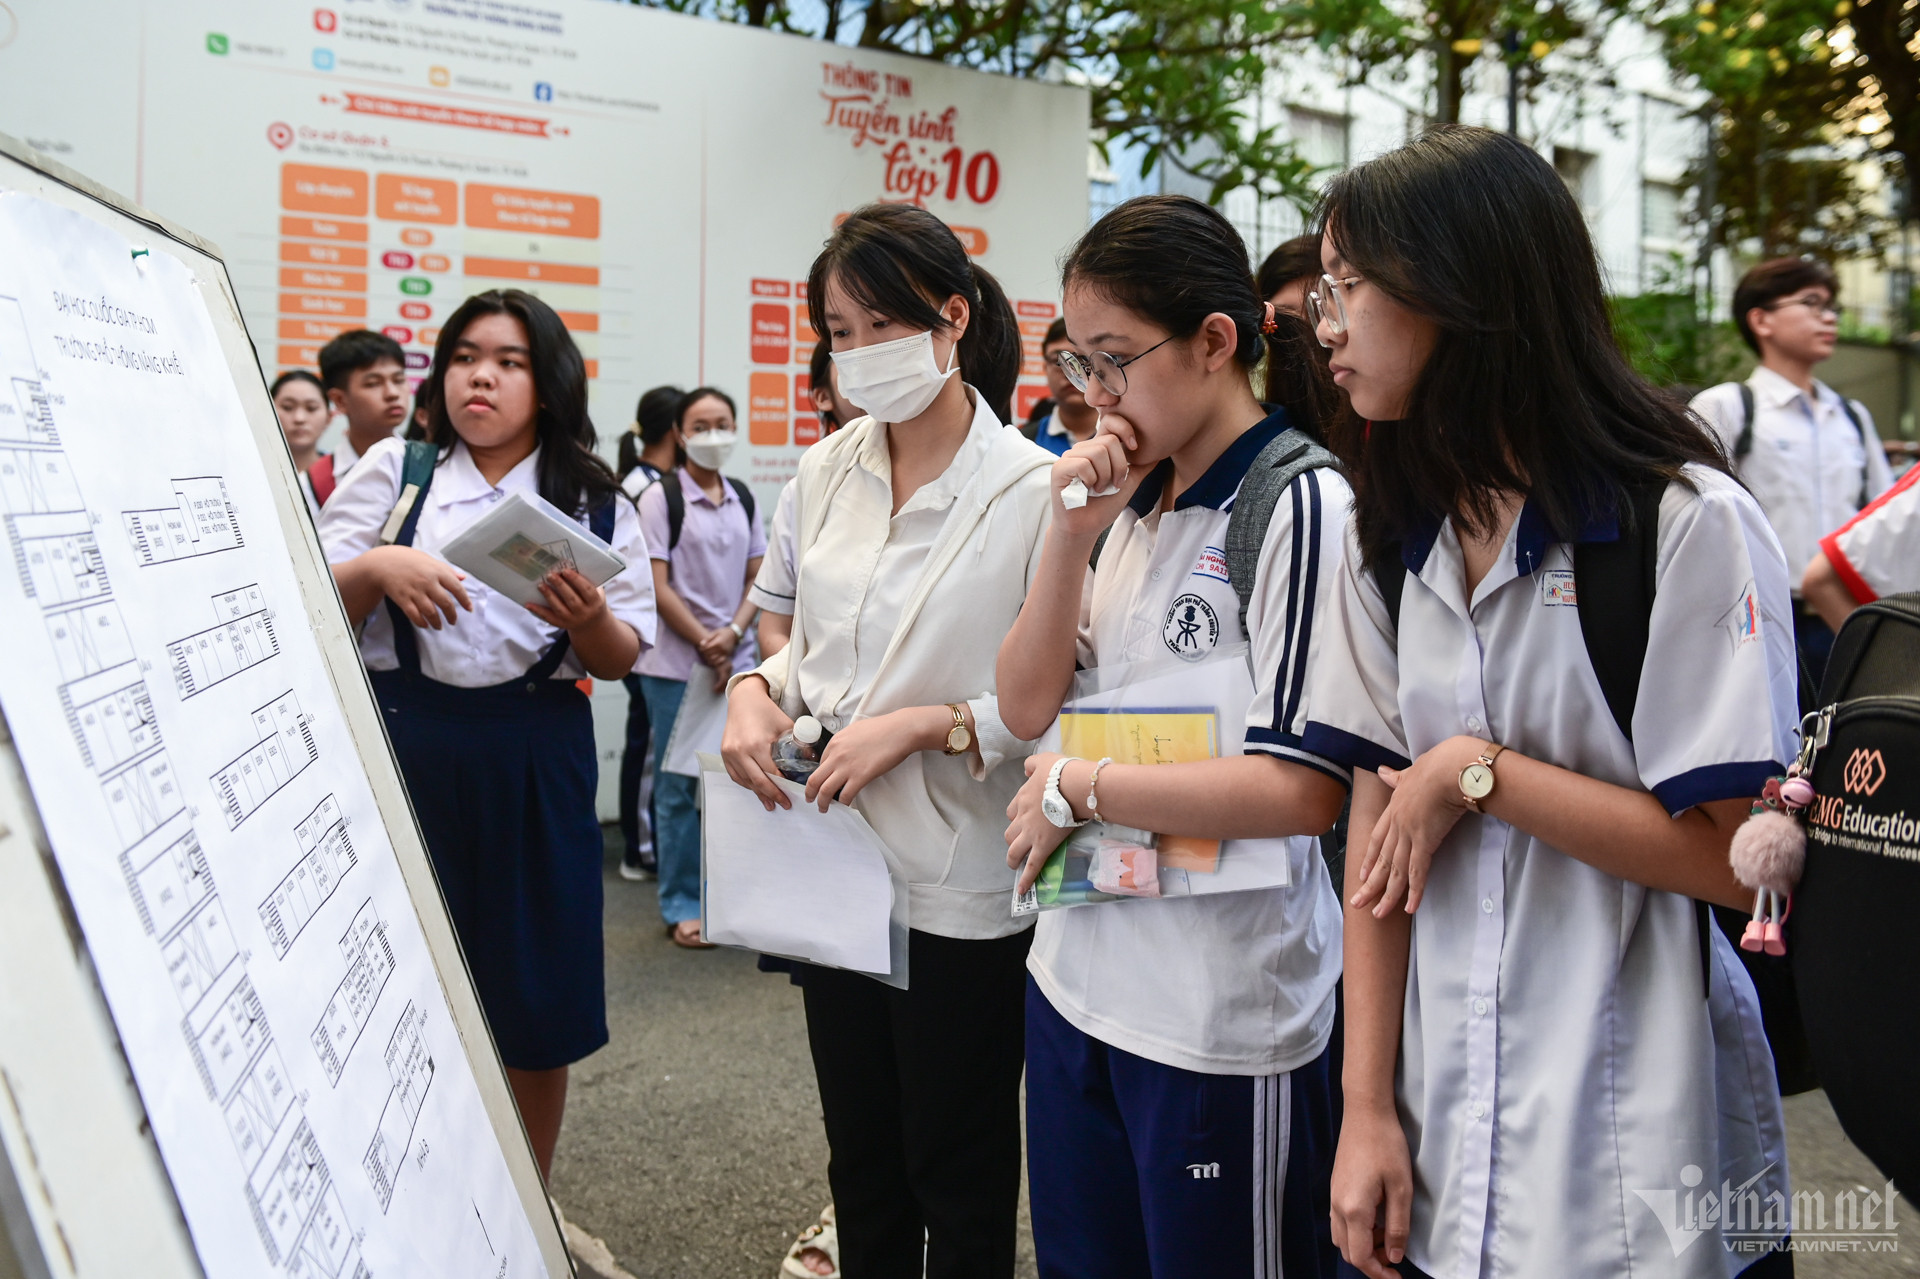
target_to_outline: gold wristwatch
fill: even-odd
[[[1485,750],[1473,761],[1463,768],[1458,779],[1459,788],[1468,807],[1475,812],[1481,812],[1480,803],[1490,796],[1495,787],[1494,761],[1505,749],[1503,745],[1489,743]]]
[[[951,756],[962,754],[972,745],[973,737],[966,724],[963,704],[948,704],[947,709],[953,713],[954,723],[947,733],[944,754]]]

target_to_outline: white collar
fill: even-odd
[[[1801,388],[1778,372],[1764,365],[1758,365],[1747,381],[1754,391],[1758,402],[1772,408],[1782,407],[1803,396]],[[1813,403],[1826,404],[1838,401],[1837,393],[1816,378],[1812,399]]]
[[[497,489],[503,492],[515,489],[538,492],[538,462],[541,450],[539,446],[501,478],[498,485],[489,483],[479,471],[463,441],[457,440],[449,455],[439,464],[430,491],[437,505],[442,507],[487,496]]]

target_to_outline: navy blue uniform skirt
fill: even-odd
[[[527,1070],[553,1069],[580,1060],[607,1043],[602,925],[602,838],[595,811],[597,768],[589,700],[571,681],[519,678],[488,688],[463,689],[397,670],[369,672],[461,946],[505,1066]]]

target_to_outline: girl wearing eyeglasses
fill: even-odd
[[[1249,470],[1313,439],[1335,406],[1306,324],[1257,297],[1242,239],[1218,211],[1184,196],[1130,200],[1102,218],[1067,256],[1063,282],[1070,349],[1060,363],[1101,416],[1099,430],[1052,466],[1055,505],[1036,579],[998,661],[1002,714],[1016,735],[1038,738],[1056,718],[1079,666],[1203,660],[1223,647],[1250,641],[1254,698],[1226,714],[1244,717],[1244,749],[1221,759],[1147,766],[1036,755],[1009,811],[1009,859],[1028,886],[1073,825],[1097,815],[1125,826],[1210,839],[1281,839],[1290,884],[1216,895],[1139,898],[1047,912],[1036,923],[1027,997],[1029,1191],[1041,1276],[1331,1276],[1336,1263],[1326,1216],[1335,1117],[1329,1056],[1339,972],[1339,905],[1315,839],[1339,814],[1347,771],[1302,747],[1305,673],[1319,657],[1351,498],[1336,469],[1305,470],[1277,497],[1249,584],[1232,581],[1228,531]],[[1255,399],[1248,375],[1266,360],[1268,404]],[[1093,496],[1077,509],[1060,500],[1075,481]]]
[[[829,1150],[841,1269],[847,1279],[933,1274],[1010,1279],[1014,1269],[1019,1186],[1019,1089],[1023,1058],[1022,989],[1030,930],[1010,912],[1013,881],[999,836],[1029,748],[1003,726],[994,692],[993,656],[1027,593],[1047,517],[1050,455],[1003,425],[1021,361],[1017,323],[1001,288],[934,215],[912,206],[885,203],[856,210],[835,231],[808,276],[812,326],[830,339],[840,395],[866,414],[808,449],[791,488],[796,572],[789,645],[732,684],[723,753],[729,775],[771,807],[790,803],[773,781],[772,743],[804,710],[833,732],[805,794],[823,809],[835,798],[856,806],[891,850],[908,885],[910,989],[896,990],[860,973],[807,965],[802,989]]]
[[[1332,180],[1322,200],[1324,275],[1310,301],[1337,380],[1368,427],[1335,437],[1355,483],[1355,522],[1310,688],[1303,747],[1352,769],[1351,845],[1346,868],[1344,1113],[1333,1183],[1333,1232],[1347,1260],[1368,1275],[1706,1279],[1791,1275],[1791,1254],[1777,1251],[1790,1194],[1774,1073],[1752,984],[1700,902],[1752,907],[1728,866],[1729,841],[1762,787],[1792,756],[1796,717],[1786,565],[1760,511],[1701,424],[1638,380],[1613,340],[1598,264],[1581,213],[1549,163],[1515,137],[1447,125]]]

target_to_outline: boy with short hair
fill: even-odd
[[[409,415],[409,391],[404,354],[399,344],[388,335],[361,328],[339,334],[322,347],[317,360],[331,410],[347,418],[347,435],[332,454],[319,457],[307,475],[317,504],[324,505],[336,485],[371,446],[401,429]]]
[[[1890,469],[1869,413],[1814,378],[1814,367],[1832,356],[1837,338],[1837,279],[1825,262],[1793,256],[1764,262],[1747,272],[1735,290],[1732,313],[1744,341],[1761,359],[1746,382],[1717,385],[1697,395],[1691,406],[1716,432],[1733,459],[1736,473],[1760,503],[1785,552],[1794,589],[1794,623],[1797,646],[1816,683],[1822,674],[1834,635],[1821,618],[1800,596],[1799,576],[1818,552],[1821,538],[1844,524],[1891,484]]]
[[[1063,455],[1068,449],[1093,436],[1099,413],[1087,403],[1082,392],[1071,383],[1056,361],[1060,353],[1072,348],[1062,318],[1054,320],[1044,336],[1042,347],[1043,369],[1050,391],[1043,411],[1037,406],[1033,418],[1023,430],[1027,437],[1056,455]]]

